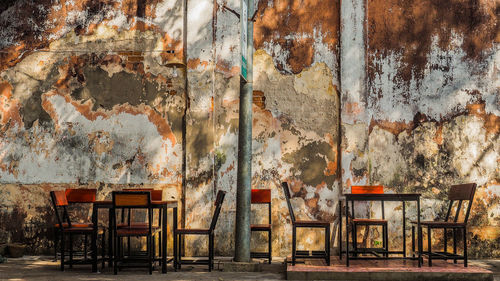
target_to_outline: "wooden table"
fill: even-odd
[[[178,202],[174,199],[169,201],[152,201],[152,208],[162,210],[162,237],[161,254],[162,274],[167,272],[167,213],[168,208],[173,208],[173,231],[177,230],[177,218]],[[98,227],[98,213],[99,209],[108,209],[109,217],[108,223],[113,222],[112,214],[113,202],[110,200],[105,200],[103,201],[95,201],[93,204],[92,221],[94,229]],[[92,240],[92,252],[93,256],[92,271],[97,273],[97,266],[98,262],[97,255],[97,229],[94,230]],[[109,262],[111,265],[112,255],[112,243],[108,243],[108,248]],[[109,224],[109,241],[112,241],[112,226]],[[177,244],[175,235],[174,234],[174,254],[176,251]]]
[[[403,259],[407,258],[406,255],[406,239],[405,226],[406,222],[405,205],[406,201],[417,201],[417,229],[420,229],[420,198],[421,194],[415,193],[400,193],[366,194],[344,194],[346,203],[345,206],[345,215],[346,223],[347,225],[349,212],[348,206],[348,202],[351,202],[353,213],[353,219],[354,217],[354,201],[399,201],[403,202],[403,252],[389,252],[392,253],[403,254]],[[421,267],[421,257],[422,247],[421,230],[418,230],[417,238],[418,244],[418,266]],[[349,266],[349,227],[346,226],[346,266]],[[342,229],[342,220],[340,216],[339,225],[339,246],[340,254],[342,254],[342,235],[341,237]],[[339,208],[341,208],[341,199],[339,202]],[[386,260],[388,257],[379,257]]]

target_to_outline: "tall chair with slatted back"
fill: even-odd
[[[152,274],[153,265],[152,218],[151,191],[115,191],[112,193],[113,201],[113,213],[114,249],[113,248],[114,274],[116,275],[119,267],[123,267],[128,261],[132,262],[134,267],[138,266],[136,262],[145,260],[135,259],[126,259],[121,255],[122,241],[123,238],[134,237],[147,237],[147,246],[146,261],[149,274]],[[128,227],[123,227],[119,228],[116,223],[117,219],[117,213],[125,208],[128,209],[145,209],[147,212],[147,226],[138,228]]]
[[[127,209],[123,208],[121,216],[122,220],[117,226],[119,228],[123,227],[128,228],[147,228],[147,223],[143,221],[136,221],[132,220],[133,216],[131,209]],[[129,189],[122,189],[125,191],[144,191],[151,192],[151,201],[162,201],[163,195],[163,190],[157,190],[148,188],[146,189],[131,188]],[[161,245],[161,240],[162,236],[161,233],[161,229],[162,209],[159,209],[158,222],[152,225],[153,235],[157,236],[159,241],[158,245]],[[129,236],[127,239],[127,252],[130,257],[131,254],[131,240]],[[156,256],[156,246],[153,247],[154,256]],[[161,247],[159,247],[159,252],[161,256]],[[156,238],[154,238],[153,246],[155,244]]]
[[[174,235],[178,236],[177,243],[178,241],[177,252],[178,253],[174,253],[174,266],[177,265],[176,270],[181,268],[181,264],[208,264],[208,270],[211,271],[214,267],[214,232],[218,219],[224,199],[226,192],[219,189],[214,205],[215,205],[215,210],[209,228],[195,229],[187,229],[179,228],[174,231]],[[185,235],[207,235],[208,237],[209,249],[208,260],[200,260],[196,261],[182,260],[181,256],[181,252],[182,238]]]
[[[56,225],[57,229],[56,234],[60,236],[61,258],[61,270],[64,271],[66,263],[71,267],[75,264],[88,264],[92,263],[92,259],[74,260],[73,255],[73,237],[77,235],[91,236],[95,231],[99,231],[97,227],[95,229],[91,223],[72,223],[67,209],[68,203],[65,191],[51,191],[50,194],[57,221]],[[69,261],[66,261],[65,252],[66,237],[69,237],[69,242],[70,246],[69,253]],[[104,231],[102,234],[102,242],[104,246]],[[87,238],[85,241],[85,250],[87,247]],[[102,253],[104,260],[104,249]],[[74,200],[73,196],[71,200]]]
[[[318,221],[302,221],[296,220],[291,203],[290,198],[291,198],[289,188],[287,182],[283,182],[282,186],[286,199],[290,217],[292,222],[292,265],[295,265],[297,258],[306,258],[304,259],[316,258],[325,259],[326,263],[330,266],[330,222]],[[296,246],[297,240],[296,234],[297,228],[319,228],[325,230],[325,251],[318,251],[296,250]]]
[[[75,188],[65,189],[66,198],[69,205],[80,205],[85,204],[89,209],[92,207],[87,205],[94,203],[96,199],[97,189],[78,188],[78,189]],[[77,223],[71,223],[75,227],[92,227],[93,224],[85,221],[81,221]],[[88,253],[88,249],[87,245],[88,239],[88,235],[84,235],[84,259],[87,259]],[[103,243],[102,247],[103,251],[105,246]],[[103,231],[103,235],[105,235],[105,231]],[[103,236],[103,242],[105,239]],[[72,245],[71,241],[69,245]]]
[[[444,221],[421,221],[421,228],[418,234],[422,233],[421,229],[425,227],[427,228],[428,251],[421,254],[428,257],[429,266],[432,266],[432,259],[441,259],[446,260],[453,259],[455,264],[459,259],[464,260],[464,267],[468,266],[466,230],[469,216],[477,185],[473,183],[452,185],[448,193],[449,205]],[[432,252],[432,246],[431,233],[432,229],[444,229],[444,252]],[[463,255],[457,255],[457,232],[462,229],[463,241]],[[453,234],[453,253],[449,253],[447,250],[447,230],[452,228]],[[412,222],[412,249],[415,253],[415,230],[417,222]],[[460,221],[462,205],[467,202],[467,207],[463,216],[463,221]],[[458,201],[454,215],[452,211],[455,201]]]
[[[384,207],[384,201],[381,201],[381,211],[382,219],[366,218],[356,218],[354,210],[354,202],[351,202],[352,212],[352,225],[353,229],[352,233],[353,245],[353,254],[356,255],[361,251],[365,253],[369,253],[376,254],[377,249],[370,248],[368,249],[359,249],[357,241],[357,232],[358,226],[365,226],[367,229],[371,226],[382,226],[382,248],[385,256],[387,257],[389,249],[388,232],[388,223],[385,218]],[[373,185],[371,186],[367,185],[363,186],[360,185],[356,186],[351,186],[351,194],[383,194],[383,185]]]
[[[271,221],[271,189],[251,189],[251,204],[267,205],[268,213],[268,223],[264,224],[251,224],[250,229],[251,227],[251,232],[267,232],[268,236],[268,252],[250,252],[252,258],[267,258],[270,265],[272,258]]]

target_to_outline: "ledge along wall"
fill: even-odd
[[[337,202],[340,193],[349,191],[351,184],[385,184],[393,192],[421,192],[423,196],[423,213],[427,220],[443,214],[447,188],[454,182],[474,181],[479,185],[471,219],[470,237],[472,256],[499,257],[499,136],[500,110],[498,4],[493,1],[457,1],[438,5],[428,1],[337,1],[256,0],[255,29],[252,186],[272,189],[273,254],[283,256],[291,252],[291,227],[280,181],[290,181],[294,207],[300,218],[338,221]],[[98,188],[98,199],[110,198],[112,190],[139,186],[164,190],[164,198],[181,200],[180,224],[189,227],[207,227],[211,218],[216,191],[222,189],[228,192],[216,231],[216,255],[233,255],[234,232],[240,61],[238,18],[222,6],[239,11],[240,0],[36,1],[19,0],[0,3],[0,243],[24,242],[31,253],[47,252],[52,245],[54,217],[48,194],[50,190],[69,188]],[[299,247],[322,248],[323,234],[318,232],[299,232]],[[194,237],[186,241],[187,254],[198,255],[207,252],[207,240]],[[387,204],[393,232],[400,226],[398,206]],[[360,233],[360,242],[375,243],[379,238],[378,232],[374,229],[368,234]],[[265,251],[265,236],[254,235],[251,246]],[[375,216],[378,209],[366,204],[359,207]],[[255,208],[255,221],[265,216],[266,210]],[[397,248],[403,239],[396,236],[392,245]],[[80,209],[86,217],[91,212]]]

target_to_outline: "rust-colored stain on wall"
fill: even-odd
[[[368,51],[371,57],[383,57],[393,51],[401,55],[402,65],[397,74],[404,81],[408,81],[414,76],[420,79],[426,66],[434,37],[436,37],[440,48],[444,50],[451,48],[456,33],[464,37],[459,47],[463,49],[469,58],[480,62],[485,50],[500,42],[500,5],[499,1],[479,0],[460,0],[444,1],[422,0],[413,1],[395,0],[375,0],[367,2],[367,15]],[[369,68],[368,75],[372,76],[378,69],[372,63]],[[450,65],[446,67],[454,67]]]
[[[281,0],[277,1],[259,1],[254,33],[254,43],[256,49],[264,48],[266,44],[280,46],[272,56],[280,57],[289,52],[284,61],[280,60],[277,64],[277,68],[281,70],[285,69],[285,62],[290,66],[292,73],[296,74],[301,72],[305,68],[309,67],[313,63],[315,52],[317,52],[315,44],[318,41],[326,45],[331,52],[337,53],[337,47],[339,40],[339,22],[340,24],[339,5],[340,1],[336,0],[326,0],[322,1],[308,0],[303,1],[295,0]]]

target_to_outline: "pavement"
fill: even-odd
[[[283,263],[283,259],[277,261],[270,265],[261,263],[261,272],[223,272],[223,262],[227,262],[229,258],[222,258],[216,259],[215,270],[208,272],[207,266],[183,265],[181,271],[175,272],[169,264],[167,274],[160,274],[158,265],[152,275],[148,274],[147,269],[141,268],[136,268],[124,269],[116,275],[113,274],[112,268],[106,268],[99,273],[92,273],[90,265],[79,265],[75,266],[71,269],[67,268],[64,272],[60,271],[59,262],[53,261],[53,257],[35,256],[26,256],[18,259],[12,258],[8,258],[7,262],[0,264],[0,280],[34,280],[39,281],[52,280],[68,280],[72,281],[89,280],[131,280],[135,281],[158,280],[214,280],[218,281],[229,280],[285,280],[285,267]]]
[[[214,280],[218,281],[229,280],[285,280],[286,277],[283,259],[273,258],[273,264],[269,265],[261,263],[261,272],[222,272],[224,262],[231,261],[227,258],[216,258],[215,270],[211,272],[207,271],[206,266],[195,266],[183,265],[182,270],[174,272],[172,266],[169,265],[167,274],[162,274],[157,270],[151,275],[144,269],[131,268],[120,271],[117,275],[113,275],[112,268],[106,268],[99,273],[90,273],[90,265],[84,265],[76,266],[72,269],[67,269],[63,272],[59,270],[59,262],[53,261],[53,257],[39,256],[27,256],[17,259],[9,258],[6,263],[0,264],[0,280],[35,280],[39,281],[46,280],[69,280],[73,281],[100,280],[131,280],[135,281],[158,280]],[[485,268],[494,272],[494,281],[500,281],[500,260],[469,260],[471,265],[479,266]]]

